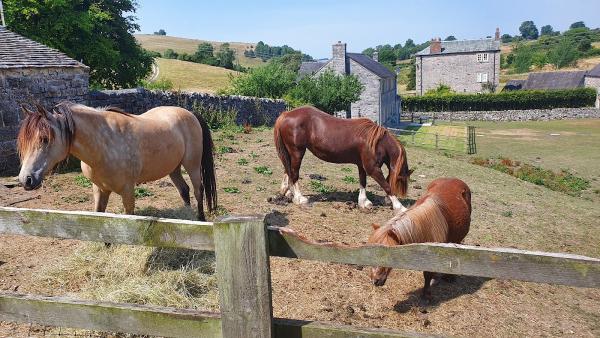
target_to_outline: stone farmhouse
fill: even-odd
[[[53,49],[9,31],[4,27],[0,26],[0,174],[13,174],[17,172],[19,162],[16,152],[16,137],[21,117],[21,110],[20,105],[24,103],[39,103],[45,106],[52,105],[62,100],[70,100],[78,102],[85,102],[88,91],[89,75],[89,68],[83,64]]]
[[[416,54],[416,95],[424,95],[428,90],[436,88],[441,84],[447,85],[454,91],[460,93],[480,93],[486,91],[486,87],[498,88],[500,74],[500,31],[496,29],[495,39],[441,41],[440,37],[431,40],[430,46]]]
[[[332,58],[326,61],[308,62],[302,62],[299,72],[300,76],[315,76],[327,70],[331,70],[338,74],[352,74],[357,76],[364,88],[359,100],[351,105],[346,112],[336,112],[336,116],[348,118],[368,118],[381,125],[394,126],[399,122],[400,114],[400,98],[397,94],[396,74],[388,69],[377,61],[377,52],[372,59],[364,54],[347,52],[345,43],[338,42],[332,46]]]
[[[585,87],[589,87],[596,88],[597,92],[597,96],[595,106],[600,109],[600,64],[595,66],[592,70],[588,71],[585,77],[584,81],[584,85]]]

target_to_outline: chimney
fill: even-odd
[[[374,61],[378,62],[378,53],[379,52],[375,51],[374,50],[373,55],[372,57]]]
[[[496,28],[495,35],[495,40],[498,41],[499,41],[501,37],[500,36],[500,29],[498,28]]]
[[[333,59],[338,59],[345,60],[346,56],[346,44],[341,42],[342,41],[339,41],[335,44],[333,44],[332,49],[332,55]]]
[[[437,54],[441,53],[442,50],[441,45],[441,38],[437,37],[439,38],[434,38],[431,40],[430,47],[430,54]]]

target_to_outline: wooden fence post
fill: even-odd
[[[214,236],[217,278],[219,287],[219,297],[223,337],[228,338],[255,337],[270,338],[272,334],[272,305],[268,246],[266,228],[264,224],[264,217],[254,216],[224,217],[214,223]]]

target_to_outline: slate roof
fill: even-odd
[[[582,87],[584,86],[584,78],[587,72],[585,71],[564,71],[560,72],[546,72],[530,73],[526,82],[521,89],[529,90],[542,89],[566,89]]]
[[[435,54],[430,54],[430,47],[427,47],[421,51],[415,54],[418,56],[463,53],[483,52],[490,51],[500,51],[500,41],[493,39],[481,39],[479,40],[465,40],[445,41],[441,41],[441,45],[442,49],[441,53]]]
[[[87,66],[71,58],[60,52],[10,31],[0,25],[0,69],[19,68],[35,68],[58,67],[76,67],[87,68]]]
[[[300,66],[299,73],[299,75],[310,75],[314,74],[320,70],[328,61],[312,61],[310,62],[302,62]]]
[[[346,53],[347,57],[353,60],[361,65],[376,75],[382,78],[387,78],[394,77],[397,75],[391,71],[380,63],[374,60],[368,56],[363,54],[357,53]]]
[[[586,76],[593,77],[600,77],[600,64],[598,64],[586,74]]]
[[[505,85],[502,91],[507,91],[518,90],[522,89],[523,85],[525,84],[527,80],[509,80]]]

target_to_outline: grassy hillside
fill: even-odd
[[[167,49],[172,49],[177,52],[184,52],[192,54],[197,50],[198,45],[204,42],[208,42],[212,44],[216,52],[223,42],[219,42],[166,36],[143,34],[137,34],[135,37],[142,47],[148,50],[155,51],[162,53]],[[244,51],[254,45],[250,43],[233,42],[229,42],[231,49],[235,50],[236,55],[236,59],[243,67],[254,67],[263,63],[260,59],[254,58],[248,58],[244,56]]]
[[[237,72],[223,68],[172,59],[167,59],[159,58],[156,59],[159,70],[159,74],[158,79],[165,79],[169,80],[174,84],[173,89],[180,90],[204,92],[215,92],[219,89],[227,86],[229,74],[236,74]]]

